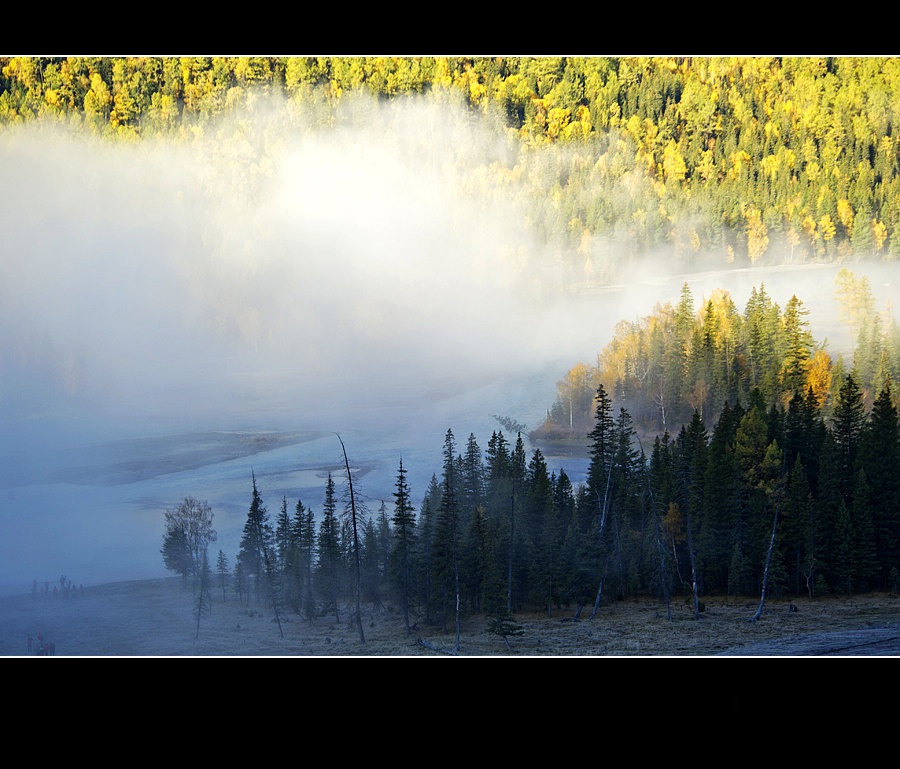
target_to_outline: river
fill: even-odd
[[[399,461],[403,461],[414,504],[418,508],[433,474],[440,478],[444,437],[452,429],[460,454],[472,433],[484,453],[493,430],[506,431],[496,417],[507,417],[530,428],[537,427],[555,397],[557,381],[577,362],[595,362],[617,319],[637,319],[651,312],[656,302],[675,301],[686,280],[697,303],[716,287],[729,290],[741,310],[752,287],[762,285],[782,307],[793,292],[804,301],[815,338],[828,338],[830,349],[849,344],[835,318],[834,264],[684,274],[595,290],[537,310],[531,330],[559,340],[554,346],[542,341],[532,362],[521,350],[457,367],[438,354],[425,362],[406,357],[371,370],[349,366],[345,376],[323,375],[325,387],[304,390],[303,382],[317,373],[301,369],[245,391],[240,398],[211,393],[207,403],[192,399],[194,410],[157,408],[149,414],[124,406],[121,392],[103,405],[93,401],[76,409],[26,413],[3,426],[0,483],[0,590],[30,589],[33,581],[54,583],[61,575],[82,584],[167,576],[160,555],[164,511],[190,495],[210,502],[218,537],[210,555],[221,549],[233,564],[251,498],[252,475],[273,521],[285,499],[292,514],[298,499],[320,513],[327,474],[332,472],[341,495],[347,489],[339,434],[346,447],[358,501],[366,513],[376,515],[383,500],[391,513]],[[564,469],[575,484],[584,481],[587,458],[557,455],[544,449],[551,473]],[[864,274],[872,274],[872,288],[880,303],[889,303],[896,284],[891,271]],[[526,442],[529,458],[535,448]]]

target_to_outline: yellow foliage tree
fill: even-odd
[[[854,213],[849,200],[842,198],[837,201],[837,213],[839,220],[848,234],[852,234],[852,231],[854,219]]]
[[[808,362],[806,373],[806,386],[811,389],[818,408],[822,408],[831,390],[832,382],[832,361],[830,355],[822,348],[813,353]]]
[[[744,212],[746,223],[745,231],[747,237],[748,257],[753,264],[767,251],[769,243],[768,229],[762,219],[761,212],[754,206],[748,206]]]

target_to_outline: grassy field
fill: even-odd
[[[681,599],[667,607],[656,601],[625,602],[602,606],[595,620],[588,620],[589,606],[577,621],[571,609],[548,617],[545,613],[516,615],[517,634],[504,638],[488,631],[489,621],[481,615],[462,620],[458,652],[454,625],[439,630],[418,624],[409,636],[405,632],[401,615],[387,608],[363,607],[363,642],[348,606],[336,620],[333,615],[310,622],[293,615],[280,616],[280,627],[271,610],[260,606],[242,606],[238,600],[216,594],[211,613],[197,621],[192,595],[177,578],[112,583],[88,587],[69,596],[40,595],[0,596],[0,655],[29,657],[28,636],[32,637],[31,655],[35,655],[38,632],[45,642],[54,644],[55,656],[225,656],[459,656],[474,657],[507,656],[575,657],[592,656],[707,656],[741,653],[742,648],[752,649],[751,657],[761,654],[803,655],[808,647],[797,641],[817,634],[885,628],[888,635],[900,635],[900,601],[896,595],[876,594],[847,598],[768,600],[760,620],[751,622],[760,602],[747,599],[706,598],[700,621],[695,619],[690,605]]]

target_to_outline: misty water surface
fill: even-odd
[[[34,127],[0,135],[0,163],[10,195],[0,213],[2,280],[0,284],[0,585],[8,590],[65,576],[78,584],[166,575],[160,554],[164,511],[189,494],[210,501],[221,548],[232,564],[250,501],[252,472],[273,520],[285,497],[291,513],[298,499],[319,513],[329,469],[344,488],[339,432],[347,448],[359,498],[373,516],[383,499],[389,507],[401,457],[417,507],[433,474],[440,476],[444,435],[452,428],[461,453],[471,432],[485,451],[499,414],[536,428],[555,399],[556,383],[575,362],[595,363],[617,320],[646,316],[658,302],[676,301],[686,279],[697,303],[716,287],[730,290],[739,308],[760,282],[782,307],[794,292],[805,302],[816,338],[840,336],[834,320],[834,265],[665,276],[651,262],[630,284],[574,295],[557,292],[554,280],[522,265],[548,262],[524,236],[522,202],[474,189],[464,172],[503,158],[508,149],[495,133],[455,114],[413,103],[390,112],[368,111],[341,130],[285,129],[275,116],[258,115],[216,140],[185,146],[149,141],[137,146],[111,146]],[[585,460],[547,456],[551,472],[564,466],[575,484],[584,480]],[[872,288],[883,301],[891,280],[878,275]]]

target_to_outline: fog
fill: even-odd
[[[688,278],[697,299],[718,286],[732,290],[739,306],[761,280],[782,305],[795,291],[813,311],[813,325],[831,314],[833,268],[789,270],[783,289],[774,285],[780,270],[659,277],[651,266],[634,283],[575,298],[556,291],[561,276],[538,266],[556,262],[528,239],[526,201],[511,175],[507,189],[489,183],[487,169],[511,164],[512,147],[497,128],[451,106],[411,101],[389,107],[354,102],[327,128],[280,105],[257,105],[253,114],[233,117],[185,143],[157,140],[112,145],[43,126],[0,132],[0,161],[7,193],[0,214],[0,368],[0,586],[8,588],[67,577],[77,584],[166,575],[160,554],[164,511],[189,494],[211,502],[220,547],[232,562],[249,504],[252,472],[273,520],[285,496],[291,512],[298,498],[319,512],[328,470],[344,484],[338,432],[346,445],[362,501],[371,514],[390,497],[401,457],[418,506],[432,473],[439,474],[443,435],[452,428],[461,452],[471,432],[484,449],[500,414],[535,428],[555,397],[556,382],[577,361],[595,362],[616,320],[646,315],[658,301],[676,301],[681,283]]]

